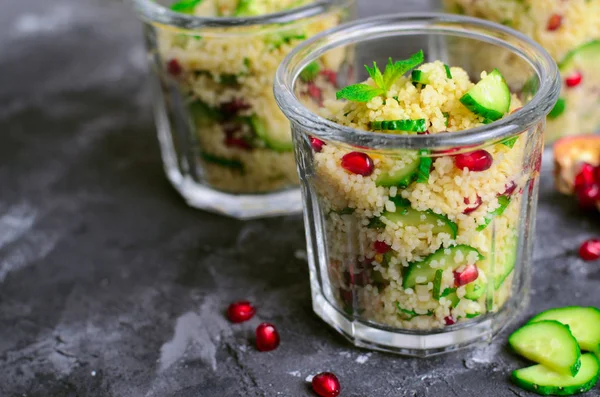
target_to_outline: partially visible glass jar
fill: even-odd
[[[496,24],[472,18],[438,14],[402,14],[365,19],[336,28],[300,45],[284,60],[277,73],[274,97],[291,122],[305,203],[305,219],[313,308],[321,318],[358,346],[423,357],[449,351],[480,341],[488,341],[514,318],[528,300],[537,193],[546,114],[553,108],[560,90],[559,73],[550,55],[526,36]],[[384,78],[355,87],[356,102],[341,102],[328,97],[316,112],[302,90],[298,76],[319,57],[341,49],[354,52],[361,63],[385,65],[390,57],[396,62],[423,48],[426,60],[437,61],[423,66],[421,72],[406,78],[384,72]],[[501,57],[511,53],[520,67],[517,75],[500,63],[497,67],[506,80],[504,95],[514,92],[509,108],[494,122],[469,110],[459,100],[488,65],[471,57],[473,45],[494,52]],[[343,81],[344,86],[365,80],[365,74]],[[523,84],[532,85],[532,95],[522,95]],[[381,89],[365,99],[361,95],[372,92],[374,83]],[[382,88],[387,78],[397,82]]]
[[[502,24],[520,31],[537,41],[551,54],[559,66],[562,78],[562,94],[555,108],[549,115],[546,133],[546,143],[550,143],[558,138],[570,135],[592,133],[600,130],[600,1],[591,0],[434,0],[447,12],[478,17]],[[478,56],[500,62],[496,54],[480,52]],[[502,61],[510,65],[512,59],[508,58]]]
[[[154,110],[165,170],[170,181],[191,206],[240,218],[249,218],[297,212],[302,210],[289,123],[276,105],[272,91],[275,71],[282,59],[300,42],[353,16],[354,0],[302,1],[285,0],[280,2],[205,0],[201,2],[183,1],[168,6],[149,0],[132,0],[145,25],[145,33],[150,63],[154,73]],[[343,70],[347,62],[345,53],[340,52],[327,57],[312,66],[311,75],[307,72],[304,89],[318,102],[325,91],[335,90],[337,73]]]

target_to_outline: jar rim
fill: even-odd
[[[217,28],[250,27],[255,26],[276,25],[292,23],[300,20],[324,14],[336,9],[344,8],[354,3],[355,0],[319,0],[301,7],[298,7],[274,13],[248,17],[207,17],[185,14],[176,12],[152,0],[130,0],[138,14],[140,18],[147,22],[154,23],[158,23],[182,29]]]
[[[281,63],[275,77],[274,92],[277,103],[291,122],[302,126],[309,130],[311,135],[326,140],[375,149],[414,148],[451,148],[465,146],[478,146],[520,134],[541,121],[552,109],[559,96],[561,87],[559,69],[549,53],[533,40],[523,34],[499,24],[476,18],[439,13],[404,13],[367,18],[344,24],[319,34],[297,46]],[[294,86],[303,68],[330,50],[371,40],[408,35],[431,34],[475,39],[508,49],[531,65],[539,80],[539,89],[531,100],[516,112],[490,124],[470,129],[445,134],[413,135],[386,134],[348,127],[329,120],[314,113],[302,104],[294,93]],[[510,37],[512,43],[502,40],[501,36]]]

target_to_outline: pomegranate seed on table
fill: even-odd
[[[463,211],[463,214],[467,215],[478,209],[482,204],[482,200],[480,196],[478,194],[475,203],[471,204],[469,198],[465,197],[463,202],[467,205],[472,205]]]
[[[310,137],[310,142],[312,147],[315,152],[321,152],[322,148],[325,144],[326,143],[319,139],[314,137]]]
[[[183,69],[179,62],[175,59],[171,59],[167,64],[167,70],[169,74],[176,77],[180,75],[183,71]]]
[[[461,272],[454,272],[455,285],[458,287],[463,286],[477,280],[479,274],[478,269],[476,265],[469,265]]]
[[[251,319],[255,315],[256,311],[255,309],[249,301],[239,301],[230,304],[227,311],[227,315],[230,321],[234,323],[239,323],[247,321]]]
[[[490,153],[485,150],[481,149],[476,151],[460,154],[454,155],[454,161],[455,165],[458,169],[462,170],[466,167],[469,171],[478,172],[484,171],[492,167],[493,159]]]
[[[340,382],[335,374],[328,372],[320,373],[313,377],[312,382],[312,386],[313,390],[318,396],[323,397],[336,397],[340,394],[341,388]]]
[[[445,323],[447,326],[456,324],[455,323],[455,321],[451,315],[444,318]]]
[[[587,163],[583,163],[579,172],[575,178],[575,188],[577,189],[585,186],[590,185],[596,182],[596,168],[592,165]]]
[[[391,246],[386,243],[382,241],[376,241],[373,245],[374,249],[377,253],[384,254],[390,251],[391,250]]]
[[[337,87],[337,73],[334,71],[329,69],[325,69],[320,72],[320,74],[326,78],[330,84]]]
[[[580,246],[579,253],[580,257],[584,260],[589,261],[596,260],[600,258],[600,239],[591,239],[586,241]]]
[[[558,14],[554,14],[549,18],[547,26],[547,30],[552,31],[554,31],[561,27],[563,17]]]
[[[274,325],[267,323],[261,323],[256,329],[256,346],[258,350],[262,352],[271,351],[277,348],[280,343],[280,339],[279,334]]]
[[[567,77],[565,80],[566,86],[572,88],[577,86],[581,83],[582,79],[582,75],[578,72],[574,72],[574,73]]]
[[[354,174],[365,176],[369,176],[373,173],[374,169],[374,164],[371,158],[366,154],[362,152],[350,152],[342,157],[341,164],[342,168]]]

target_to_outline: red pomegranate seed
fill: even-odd
[[[391,250],[391,246],[386,243],[382,241],[376,241],[373,245],[374,248],[377,253],[384,254],[390,251]]]
[[[256,346],[258,350],[263,352],[268,351],[274,350],[278,347],[280,343],[280,339],[279,334],[274,325],[267,323],[261,323],[256,329]]]
[[[344,276],[347,283],[350,287],[354,285],[359,286],[364,286],[368,285],[371,281],[369,276],[369,272],[366,270],[362,270],[357,273],[354,273],[350,271],[344,272]]]
[[[477,197],[475,203],[463,211],[463,214],[467,215],[478,209],[482,204],[482,200],[480,196],[479,195],[475,196]],[[465,197],[463,202],[467,205],[471,205],[469,198]]]
[[[492,166],[493,159],[490,153],[485,150],[476,150],[476,151],[460,154],[454,156],[454,161],[455,165],[458,169],[462,170],[466,168],[470,171],[475,172],[479,172],[484,171],[488,169]]]
[[[454,272],[455,285],[458,287],[468,284],[478,279],[479,274],[478,269],[476,265],[469,265],[461,272]]]
[[[253,148],[252,147],[249,142],[242,138],[232,137],[227,135],[224,141],[224,142],[227,147],[238,148],[246,150],[250,150]]]
[[[600,184],[600,166],[596,166],[594,172],[594,178],[595,182]]]
[[[314,151],[317,152],[321,152],[322,148],[325,144],[326,143],[317,138],[311,137],[310,140],[311,145]]]
[[[574,72],[574,73],[567,77],[565,80],[566,86],[572,88],[577,86],[581,83],[582,79],[582,75],[578,72]]]
[[[350,290],[340,289],[340,295],[343,302],[347,305],[351,307],[353,306],[354,300],[354,296],[352,291]]]
[[[183,71],[183,69],[179,62],[175,59],[171,59],[167,64],[167,70],[169,74],[176,77],[180,75]]]
[[[417,132],[418,135],[430,135],[430,131],[428,130],[427,130],[423,132]]]
[[[340,383],[338,379],[335,374],[328,372],[320,373],[313,377],[312,382],[312,387],[314,391],[318,396],[323,397],[336,397],[340,394],[341,388]]]
[[[552,31],[554,31],[561,27],[563,17],[558,14],[554,14],[549,18],[547,26],[547,30]]]
[[[591,239],[586,241],[580,246],[579,253],[580,257],[584,260],[589,261],[596,260],[600,258],[600,240],[596,239]]]
[[[334,71],[329,69],[325,69],[320,72],[320,74],[324,76],[329,82],[331,84],[334,86],[337,86],[337,73]]]
[[[226,114],[229,115],[235,115],[241,111],[250,109],[251,106],[242,99],[236,98],[229,102],[225,103],[221,106],[221,111]]]
[[[320,105],[322,104],[322,94],[321,89],[311,82],[312,83],[308,83],[308,95],[313,99]]]
[[[455,321],[451,315],[444,318],[445,323],[447,326],[456,324],[455,323]]]
[[[576,188],[576,192],[580,207],[586,209],[590,209],[595,207],[597,202],[600,201],[600,186],[595,183],[593,184],[584,186]]]
[[[595,175],[597,171],[593,165],[587,163],[583,163],[579,172],[575,178],[575,186],[576,188],[593,184],[596,179],[596,175]]]
[[[234,323],[239,323],[247,321],[255,315],[256,311],[255,309],[249,301],[238,301],[230,304],[227,311],[227,315],[230,321]]]
[[[500,196],[510,196],[513,194],[517,187],[516,183],[513,181],[511,181],[510,184],[505,185],[505,191],[497,195]]]
[[[374,169],[374,165],[372,160],[367,154],[360,152],[350,152],[342,157],[341,166],[346,170],[352,173],[364,176],[368,176],[372,174]]]

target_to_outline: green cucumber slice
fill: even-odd
[[[510,148],[513,148],[517,141],[519,137],[517,136],[506,139],[500,143]]]
[[[371,128],[374,130],[405,131],[414,132],[425,132],[427,129],[427,124],[425,119],[406,119],[402,120],[391,120],[375,121],[371,122]]]
[[[509,111],[511,102],[511,95],[510,90],[504,78],[498,69],[494,69],[491,73],[481,80],[464,95],[460,98],[460,102],[472,112],[492,121],[495,121],[501,118]]]
[[[541,364],[557,372],[573,376],[577,375],[581,365],[580,357],[581,355],[579,345],[569,329],[569,327],[553,320],[544,320],[534,323],[529,323],[516,331],[509,337],[509,344],[518,354],[530,360]]]
[[[429,76],[430,78],[430,74],[426,72],[419,70],[413,70],[411,73],[411,78],[412,82],[421,84],[426,85],[430,83]]]
[[[244,172],[244,167],[243,163],[237,160],[225,158],[204,152],[199,155],[204,161],[227,168],[233,169],[242,173]]]
[[[196,6],[200,4],[203,0],[181,0],[169,6],[171,7],[169,8],[173,11],[186,14],[193,14]]]
[[[459,305],[460,299],[456,293],[456,289],[454,288],[448,288],[441,294],[440,298],[444,298],[448,299],[451,303],[451,308],[455,308]]]
[[[443,270],[450,268],[455,269],[466,263],[466,258],[473,252],[477,253],[479,260],[484,259],[479,252],[474,248],[467,245],[459,245],[449,248],[441,248],[421,261],[411,263],[406,270],[403,281],[403,289],[412,288],[418,284],[426,284],[434,281],[436,272],[439,268]],[[465,260],[458,263],[454,260],[459,251]],[[438,262],[436,268],[430,267],[433,261]],[[439,264],[443,261],[444,262],[440,267]],[[419,283],[416,282],[419,277]]]
[[[520,387],[524,389],[540,395],[545,395],[568,396],[580,393],[584,393],[593,388],[596,384],[600,375],[600,363],[596,357],[592,354],[588,353],[581,356],[581,368],[575,377],[555,372],[548,368],[542,365],[537,365],[517,370],[512,373],[513,382]]]
[[[485,229],[495,218],[501,216],[504,212],[510,203],[511,199],[505,196],[499,196],[498,199],[500,206],[495,210],[489,213],[485,216],[485,220],[483,224],[479,225],[476,230],[481,231]]]
[[[279,152],[289,152],[293,150],[293,143],[290,138],[290,140],[283,140],[279,137],[274,136],[261,119],[254,115],[248,118],[247,119],[249,124],[256,135],[260,139],[265,143],[266,147],[272,150]]]
[[[399,313],[400,314],[406,317],[407,320],[410,320],[415,317],[420,316],[431,316],[435,313],[431,310],[430,310],[425,314],[421,314],[417,313],[413,310],[411,310],[405,309],[401,307],[399,302],[396,302],[396,307]]]
[[[569,52],[562,61],[558,65],[561,72],[568,72],[576,68],[581,68],[584,73],[588,70],[593,73],[597,70],[597,65],[600,64],[600,40],[593,40]]]
[[[433,291],[432,291],[434,299],[439,300],[441,296],[441,287],[443,275],[443,270],[441,269],[437,269],[439,270],[436,270],[434,279],[433,284]]]
[[[402,188],[406,188],[415,178],[418,173],[421,161],[421,157],[415,157],[414,160],[407,164],[402,168],[387,172],[384,172],[378,176],[375,182],[377,186],[388,187],[396,186]]]
[[[550,119],[555,119],[562,115],[566,109],[566,99],[562,98],[559,98],[553,109],[552,109],[548,115],[549,120]]]
[[[600,358],[600,309],[593,307],[586,307],[573,306],[569,307],[557,308],[545,311],[532,318],[528,323],[534,323],[546,320],[554,320],[568,326],[579,345],[582,350],[593,352]]]
[[[508,254],[505,259],[504,263],[497,263],[496,266],[502,266],[502,269],[496,269],[496,275],[494,279],[494,287],[497,291],[502,285],[507,278],[513,271],[516,265],[518,245],[518,238],[516,237],[512,239],[510,244],[512,245]]]
[[[479,300],[486,290],[488,284],[483,281],[482,277],[478,277],[475,281],[470,283],[466,285],[466,292],[464,298],[475,301]]]
[[[444,112],[441,114],[443,114],[445,121],[444,120],[445,126],[446,127],[448,127],[449,123],[449,119],[450,115],[448,112]]]
[[[300,79],[305,82],[308,82],[312,81],[316,78],[319,73],[321,68],[320,68],[319,64],[315,61],[313,61],[304,68],[300,74]]]
[[[446,233],[450,235],[452,239],[456,239],[458,227],[455,223],[451,221],[444,215],[437,214],[430,210],[424,211],[418,211],[408,206],[406,207],[397,207],[395,212],[384,211],[381,216],[392,222],[401,224],[404,226],[418,226],[424,224],[432,224],[433,226],[432,233],[437,234],[442,233]]]
[[[420,163],[417,172],[416,183],[427,183],[429,180],[431,169],[433,163],[433,159],[428,155],[430,154],[429,150],[420,150]]]

